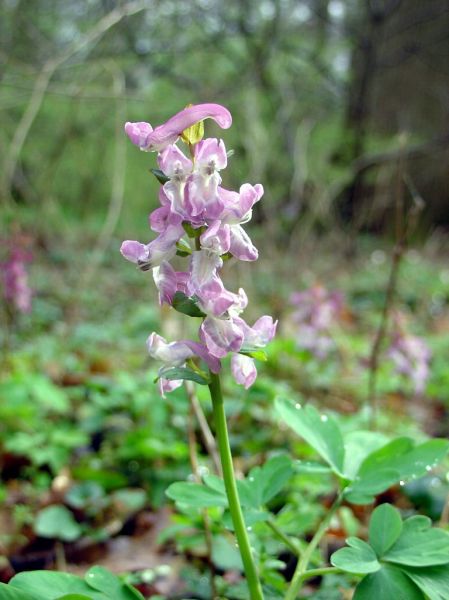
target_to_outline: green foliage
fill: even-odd
[[[0,583],[0,597],[9,600],[82,600],[143,600],[143,596],[132,586],[122,581],[103,567],[92,567],[86,574],[84,579],[71,574],[45,571],[33,571],[21,573],[12,578],[8,586]]]
[[[357,586],[354,598],[361,600],[376,600],[376,598],[397,598],[423,600],[425,593],[432,600],[447,600],[449,596],[448,578],[449,568],[449,533],[437,528],[432,528],[430,519],[419,515],[411,517],[402,522],[399,511],[390,505],[384,504],[376,508],[371,517],[369,528],[369,544],[357,538],[347,538],[348,546],[335,552],[331,558],[331,564],[348,573],[367,574]]]
[[[396,483],[418,478],[423,476],[445,458],[449,449],[449,441],[441,439],[435,439],[416,445],[412,439],[401,437],[385,444],[383,436],[376,434],[367,434],[367,444],[362,447],[360,445],[364,435],[360,432],[348,436],[347,445],[337,422],[331,417],[320,415],[314,407],[310,406],[303,407],[298,404],[294,405],[286,400],[278,399],[276,403],[276,409],[281,418],[297,433],[304,438],[329,466],[335,474],[339,478],[344,496],[349,502],[356,504],[370,504],[377,495]]]
[[[37,514],[34,524],[34,529],[37,535],[50,538],[58,539],[69,542],[78,539],[82,534],[83,529],[75,520],[72,513],[65,507],[61,505],[54,505],[43,509]]]

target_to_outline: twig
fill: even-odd
[[[19,157],[24,144],[33,123],[41,107],[49,82],[57,69],[74,55],[90,44],[94,45],[101,39],[106,32],[118,23],[125,17],[135,14],[145,9],[147,5],[146,0],[136,0],[121,7],[114,9],[97,22],[81,39],[74,42],[63,52],[59,56],[49,59],[44,65],[35,82],[32,93],[27,106],[17,127],[5,158],[3,169],[2,188],[3,196],[10,202],[12,201],[11,186]]]
[[[369,376],[367,402],[370,412],[369,416],[371,428],[375,427],[377,418],[378,406],[376,390],[377,386],[377,377],[381,347],[386,334],[389,319],[394,302],[401,262],[408,243],[409,237],[415,227],[418,215],[424,207],[424,203],[409,177],[402,173],[403,165],[401,161],[398,167],[398,174],[396,194],[396,240],[391,259],[391,267],[381,317],[371,350],[369,362]],[[413,201],[404,220],[404,209],[403,186],[404,182],[412,196]]]

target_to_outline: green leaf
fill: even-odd
[[[402,528],[402,520],[399,511],[389,504],[382,504],[375,509],[372,514],[369,525],[369,543],[380,559],[388,549],[394,544],[401,534]]]
[[[85,508],[90,505],[96,505],[100,504],[105,495],[103,488],[99,484],[94,481],[84,481],[73,485],[67,492],[65,495],[66,502],[71,506],[75,508]]]
[[[449,570],[448,566],[436,566],[424,568],[401,567],[402,571],[407,574],[422,591],[422,592],[428,596],[429,600],[449,600]]]
[[[177,502],[183,503],[195,508],[216,507],[227,507],[228,504],[226,496],[215,490],[200,484],[184,482],[177,482],[170,485],[166,491],[166,495],[171,499]]]
[[[373,549],[364,541],[354,537],[350,537],[346,541],[349,547],[345,547],[335,552],[331,557],[331,564],[336,567],[350,573],[373,573],[379,570],[381,566],[377,559],[376,555]]]
[[[266,352],[262,349],[255,348],[253,349],[247,348],[249,349],[240,349],[239,353],[260,361],[265,362],[267,361],[267,356]]]
[[[0,600],[38,600],[38,596],[32,595],[13,586],[0,583]]]
[[[389,566],[385,566],[380,570],[375,573],[370,574],[361,581],[356,588],[353,600],[424,600],[424,596],[416,585],[403,573],[398,569]]]
[[[428,471],[445,457],[449,448],[449,442],[442,439],[433,439],[416,446],[410,438],[402,437],[404,438],[398,438],[368,456],[363,462],[359,471],[358,475],[361,476],[384,469],[392,469],[398,471],[398,476],[397,481],[420,477],[426,474]]]
[[[165,175],[162,171],[163,170],[151,168],[150,171],[162,185],[163,185],[169,181],[170,181],[170,178]]]
[[[92,600],[111,600],[100,592],[92,591],[81,578],[71,574],[51,571],[29,571],[20,573],[12,578],[9,585],[24,591],[32,596],[33,600],[56,600],[68,594],[78,594],[86,596]]]
[[[346,491],[345,496],[348,501],[355,504],[371,503],[376,495],[384,491],[396,483],[411,478],[420,477],[427,473],[429,469],[443,459],[447,452],[449,444],[446,440],[434,439],[416,446],[410,438],[402,437],[392,441],[368,455],[363,461],[354,480]],[[351,473],[354,468],[354,463],[349,469]]]
[[[430,519],[423,516],[414,516],[404,521],[402,532],[399,538],[395,543],[383,556],[383,560],[403,565],[422,567],[439,565],[449,563],[449,533],[439,528],[432,528]]]
[[[224,571],[232,570],[235,571],[243,571],[243,566],[239,551],[235,546],[235,544],[230,541],[225,537],[220,535],[218,536],[214,536],[212,543],[212,560],[215,566]]]
[[[298,460],[294,462],[294,468],[295,472],[300,473],[317,474],[321,474],[332,473],[331,469],[327,466],[321,463],[313,461],[308,461]]]
[[[122,507],[127,511],[132,512],[136,512],[142,509],[145,505],[147,501],[147,496],[145,490],[139,489],[126,488],[124,489],[115,491],[112,496],[115,503]]]
[[[283,399],[277,399],[276,404],[276,409],[280,417],[299,435],[304,438],[309,445],[325,460],[336,474],[342,475],[344,458],[344,447],[342,435],[338,425],[333,418],[325,415],[320,416],[317,410],[312,406],[308,406],[302,407],[298,404],[295,405]]]
[[[189,368],[185,367],[172,367],[165,369],[161,370],[158,378],[163,378],[169,380],[188,380],[192,381],[201,385],[209,385],[209,379],[197,372]]]
[[[353,481],[357,473],[363,460],[370,454],[381,447],[385,445],[388,441],[387,437],[383,434],[376,432],[362,430],[347,433],[344,437],[345,454],[344,467],[344,476]]]
[[[103,567],[99,566],[94,566],[85,574],[85,580],[89,587],[103,593],[112,600],[143,600],[143,596],[136,590],[127,584],[123,583],[118,577]]]
[[[203,317],[206,315],[199,308],[197,304],[198,300],[194,297],[190,297],[186,296],[183,292],[177,291],[174,296],[172,304],[173,308],[179,312],[187,315],[193,317]]]
[[[34,524],[34,530],[38,536],[57,539],[69,542],[78,539],[82,534],[83,530],[81,526],[75,519],[71,511],[62,505],[52,505],[41,510],[37,515]]]
[[[278,494],[282,489],[293,474],[292,460],[286,455],[279,455],[269,458],[262,467],[252,469],[249,474],[247,480],[257,491],[258,499],[260,499],[260,504],[265,504]]]
[[[91,596],[88,596],[83,594],[79,594],[75,593],[75,594],[70,593],[59,597],[55,600],[91,600]]]
[[[398,481],[398,471],[391,469],[380,469],[377,471],[367,471],[366,473],[357,476],[355,481],[351,483],[349,487],[345,489],[345,499],[354,504],[368,504],[374,501],[375,496],[389,488]]]

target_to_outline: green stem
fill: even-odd
[[[308,570],[302,575],[302,581],[316,577],[331,574],[337,574],[342,572],[341,569],[334,567],[324,567]]]
[[[283,541],[286,546],[290,549],[295,556],[299,557],[301,554],[300,550],[292,539],[291,539],[285,534],[282,531],[272,519],[267,519],[266,523],[272,530],[276,534],[279,539]]]
[[[234,472],[223,399],[219,375],[210,372],[210,382],[209,386],[213,409],[213,413],[225,487],[231,516],[243,563],[251,600],[263,600],[263,595],[255,565],[240,504]]]
[[[295,600],[297,597],[301,587],[301,585],[305,577],[306,571],[312,555],[319,543],[321,539],[327,530],[330,522],[334,514],[339,507],[342,499],[341,495],[339,495],[329,510],[327,514],[321,523],[312,539],[298,562],[292,581],[285,597],[285,600]]]

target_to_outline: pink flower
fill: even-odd
[[[15,307],[19,312],[26,313],[31,311],[32,292],[28,282],[28,275],[26,269],[25,263],[31,260],[30,254],[24,251],[21,247],[13,245],[5,262],[0,265],[3,277],[3,295],[6,301]]]
[[[316,285],[306,290],[293,293],[291,297],[291,302],[295,308],[293,315],[293,319],[298,324],[297,342],[299,347],[307,350],[314,354],[318,359],[324,359],[333,347],[334,343],[330,334],[330,330],[337,318],[342,307],[343,301],[342,295],[338,292],[331,292],[322,286]]]
[[[247,389],[253,384],[257,376],[257,370],[255,366],[254,360],[250,357],[240,354],[234,354],[231,359],[231,370],[236,383],[243,385]]]
[[[258,252],[242,226],[251,219],[253,206],[263,195],[263,186],[244,184],[237,193],[222,188],[220,171],[227,167],[227,152],[222,140],[208,138],[189,147],[193,159],[187,157],[176,145],[177,139],[187,128],[206,118],[213,118],[223,128],[229,127],[232,121],[230,113],[223,107],[213,104],[203,104],[185,109],[154,130],[148,123],[127,123],[125,129],[132,142],[145,151],[158,151],[158,165],[168,180],[161,186],[159,194],[160,207],[153,211],[149,218],[150,228],[159,235],[148,244],[129,240],[122,243],[121,252],[126,259],[139,265],[142,270],[152,269],[160,303],[172,304],[176,293],[180,291],[193,300],[204,315],[198,331],[201,343],[188,340],[169,343],[155,333],[148,338],[148,349],[151,356],[163,363],[160,373],[160,390],[163,395],[179,386],[181,381],[169,381],[163,376],[168,368],[184,366],[189,359],[198,357],[205,361],[212,372],[219,372],[221,358],[232,352],[232,371],[237,382],[248,388],[254,382],[257,372],[252,357],[234,354],[242,350],[264,347],[275,334],[277,322],[267,316],[261,317],[251,328],[239,315],[247,307],[248,300],[243,288],[236,293],[226,290],[220,277],[224,256],[229,253],[239,260],[250,261],[258,259]],[[171,263],[177,252],[182,237],[182,247],[187,247],[185,254],[190,254],[188,271],[177,271]],[[195,245],[185,234],[195,238]]]
[[[156,239],[146,245],[136,241],[127,240],[122,243],[120,251],[126,259],[137,264],[143,270],[147,270],[159,266],[163,262],[171,259],[176,253],[176,244],[184,234],[184,230],[182,226],[182,222],[180,217],[172,214],[165,228]]]
[[[430,370],[429,365],[431,357],[431,351],[423,338],[406,333],[403,328],[403,324],[400,327],[397,320],[391,345],[387,351],[387,355],[393,362],[397,373],[409,379],[413,385],[416,393],[419,394],[424,392]]]
[[[214,119],[221,128],[226,129],[230,127],[232,123],[232,118],[230,112],[223,106],[216,104],[201,104],[188,107],[178,113],[172,117],[165,123],[157,127],[153,130],[150,124],[144,122],[132,123],[128,122],[125,126],[125,131],[132,143],[139,146],[141,150],[148,151],[155,151],[160,152],[170,145],[175,143],[184,130],[201,121],[208,118]]]

